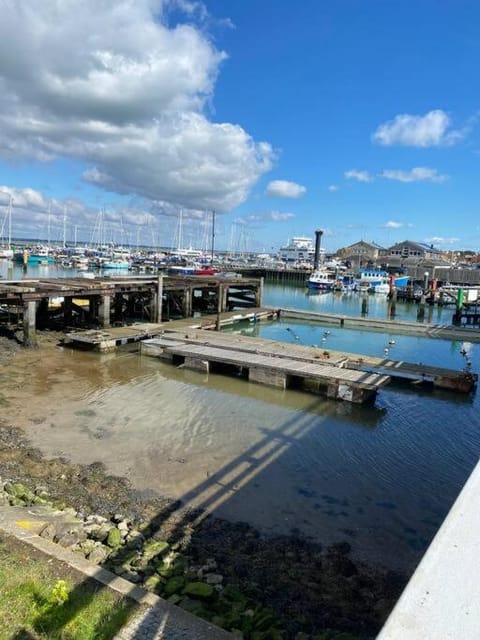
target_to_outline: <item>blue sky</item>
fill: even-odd
[[[245,0],[195,2],[188,0],[73,0],[67,2],[23,0],[5,5],[0,26],[0,206],[0,222],[12,195],[14,235],[38,237],[60,238],[66,214],[69,237],[92,241],[101,213],[108,237],[119,242],[154,242],[163,245],[179,244],[181,211],[183,245],[207,247],[213,209],[217,215],[216,247],[271,252],[295,235],[313,236],[316,228],[324,229],[323,246],[331,251],[364,238],[386,246],[405,239],[429,242],[441,249],[480,249],[479,192],[478,98],[474,89],[480,57],[480,7],[476,2],[420,0],[389,1]]]

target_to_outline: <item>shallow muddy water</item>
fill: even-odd
[[[102,460],[111,473],[128,477],[136,488],[155,491],[181,500],[186,504],[204,507],[227,519],[247,521],[267,534],[298,532],[324,544],[348,539],[357,557],[395,568],[410,568],[417,562],[474,465],[480,450],[480,426],[477,396],[465,398],[436,392],[413,392],[408,389],[381,390],[374,407],[358,407],[291,390],[281,391],[231,378],[188,371],[127,350],[104,356],[52,346],[34,351],[20,351],[4,375],[4,392],[10,403],[7,413],[12,422],[23,427],[34,444],[50,457],[61,455],[81,464]]]

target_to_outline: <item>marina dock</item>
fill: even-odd
[[[264,320],[273,318],[277,313],[270,309],[254,308],[242,312],[236,311],[191,318],[186,318],[164,323],[133,323],[127,326],[115,327],[103,330],[86,330],[65,333],[64,344],[74,347],[89,349],[103,353],[114,351],[119,346],[138,342],[164,334],[167,329],[173,327],[177,330],[209,330],[227,327],[242,321]]]
[[[358,403],[366,402],[374,398],[378,390],[393,379],[405,381],[415,386],[430,386],[465,393],[473,391],[479,377],[473,373],[405,362],[388,359],[327,350],[299,345],[236,335],[234,343],[229,335],[193,328],[188,332],[165,328],[164,333],[158,338],[141,342],[141,353],[148,356],[159,357],[174,364],[206,372],[222,372],[242,376],[249,380],[282,388],[297,388],[324,394],[328,397]]]
[[[236,309],[260,307],[262,303],[263,280],[235,277],[213,276],[161,276],[155,277],[141,277],[53,278],[10,280],[0,282],[0,305],[7,316],[18,323],[20,317],[23,324],[25,346],[34,346],[36,342],[35,334],[37,328],[48,324],[50,316],[50,302],[55,299],[61,300],[61,314],[64,327],[79,326],[109,328],[113,326],[126,325],[131,318],[141,318],[150,323],[157,323],[174,318],[190,318],[196,314],[200,315],[212,310],[218,314]]]
[[[480,342],[480,329],[465,324],[460,326],[452,325],[444,325],[429,323],[357,316],[350,316],[338,314],[283,308],[277,310],[279,318],[308,322],[317,322],[322,324],[359,330],[360,329],[376,331],[382,331],[393,334],[398,333],[450,340],[462,340],[474,342]]]

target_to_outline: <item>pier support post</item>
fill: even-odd
[[[36,300],[31,300],[27,302],[24,302],[23,313],[23,326],[24,338],[23,343],[25,347],[37,347],[36,330]]]
[[[248,375],[248,379],[250,382],[254,382],[270,386],[278,387],[282,389],[286,389],[287,383],[287,375],[282,372],[277,372],[267,368],[255,367],[249,367]]]
[[[424,293],[422,294],[417,314],[417,320],[422,320],[423,322],[425,315],[425,295]]]
[[[361,313],[363,315],[367,315],[368,313],[368,296],[367,298],[366,296],[362,298]]]
[[[221,285],[219,294],[221,301],[221,311],[225,313],[228,309],[228,299],[229,287],[227,286]]]
[[[396,310],[397,292],[395,288],[392,288],[390,294],[389,304],[388,305],[389,317],[394,318],[396,314]]]
[[[256,291],[256,306],[258,307],[262,307],[263,301],[264,280],[263,276],[260,279],[259,285]]]
[[[155,322],[160,324],[162,321],[162,310],[163,288],[163,276],[161,273],[158,277],[157,286],[156,296],[155,315]]]
[[[192,316],[192,287],[185,287],[184,291],[183,304],[183,315],[186,319]]]
[[[99,307],[99,321],[100,325],[104,328],[110,328],[110,318],[111,296],[109,295],[101,296],[101,301]]]
[[[223,300],[225,292],[224,287],[219,281],[217,291],[217,304],[216,323],[215,330],[218,331],[220,330],[220,317],[222,312],[223,306]]]
[[[63,318],[64,326],[70,326],[72,323],[73,300],[71,297],[64,297],[63,308]]]

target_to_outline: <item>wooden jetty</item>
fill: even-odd
[[[163,358],[175,364],[202,371],[226,371],[242,375],[250,380],[283,388],[292,387],[322,393],[328,397],[358,403],[366,402],[374,398],[379,388],[393,379],[407,381],[415,386],[426,385],[466,393],[471,391],[476,385],[479,376],[473,373],[368,356],[360,356],[353,354],[236,335],[233,343],[231,336],[193,328],[189,331],[170,330],[167,325],[164,332],[159,338],[142,342],[141,354]],[[366,377],[351,375],[358,372]]]
[[[74,317],[76,323],[85,326],[98,326],[106,329],[115,324],[126,324],[129,318],[142,317],[151,322],[160,323],[173,317],[191,317],[213,308],[218,314],[237,308],[261,307],[263,288],[263,280],[235,277],[203,276],[161,276],[155,277],[106,277],[90,279],[84,278],[57,278],[10,280],[0,282],[0,306],[4,307],[10,317],[22,317],[25,346],[34,346],[36,342],[35,334],[37,326],[46,325],[49,317],[50,300],[62,299],[63,323],[65,327],[72,326]],[[79,300],[84,301],[82,305],[77,304]]]
[[[140,349],[143,354],[158,357],[184,367],[204,372],[227,372],[242,376],[250,381],[282,388],[296,388],[324,394],[329,398],[342,400],[360,404],[373,400],[379,388],[391,381],[387,375],[344,369],[324,363],[320,365],[314,361],[310,362],[293,357],[285,353],[281,356],[258,353],[256,350],[240,349],[207,343],[194,345],[191,340],[178,339],[178,334],[174,336],[164,336],[143,342]]]
[[[480,342],[480,330],[465,324],[461,326],[385,319],[368,317],[351,316],[285,308],[277,309],[278,318],[309,322],[317,322],[322,324],[347,328],[381,331],[394,334],[399,333],[451,340],[461,340],[475,342]]]
[[[196,318],[188,318],[162,323],[133,323],[127,326],[111,327],[107,330],[86,330],[66,333],[64,339],[64,345],[97,351],[103,353],[114,351],[117,347],[146,340],[165,333],[166,331],[175,327],[176,330],[211,330],[230,326],[238,322],[264,320],[273,318],[275,313],[272,309],[254,308],[244,311],[224,312],[220,314],[209,315]]]

